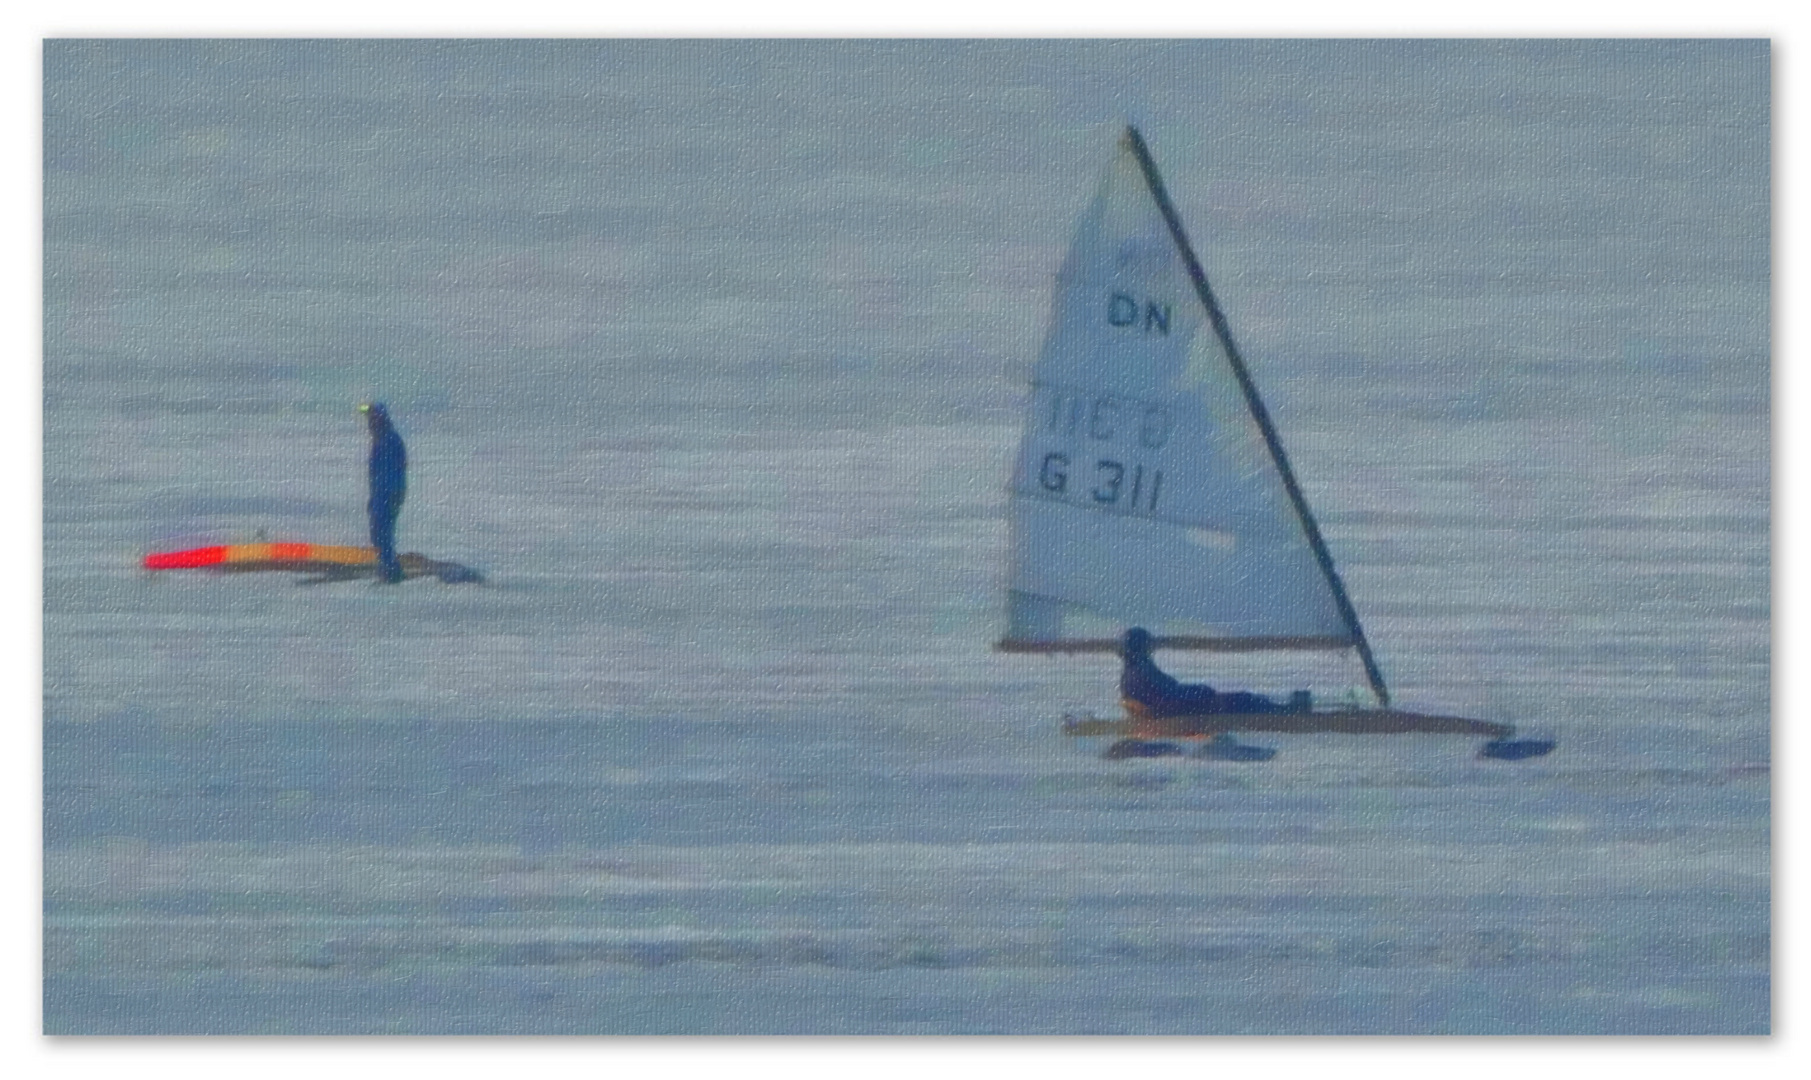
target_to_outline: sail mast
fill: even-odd
[[[1372,690],[1382,705],[1389,705],[1389,695],[1382,674],[1316,522],[1296,480],[1271,419],[1230,332],[1230,328],[1183,229],[1179,215],[1172,204],[1146,144],[1136,126],[1128,125],[1125,133],[1147,185],[1182,256],[1197,295],[1202,302],[1243,393],[1250,412],[1279,471],[1288,496],[1304,530],[1312,550],[1328,580],[1339,612],[1349,627]]]

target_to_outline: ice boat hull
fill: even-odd
[[[1103,719],[1097,718],[1065,719],[1063,733],[1073,736],[1111,735],[1152,739],[1207,737],[1227,732],[1264,732],[1290,734],[1439,734],[1481,737],[1494,740],[1508,739],[1516,730],[1509,724],[1386,708],[1359,708],[1301,712],[1231,713],[1146,719]]]
[[[230,573],[279,571],[318,574],[323,582],[377,577],[378,557],[374,548],[339,545],[324,545],[301,542],[260,542],[244,544],[219,545],[146,555],[141,562],[144,569],[158,571],[184,569],[199,569]],[[455,562],[432,559],[414,552],[399,555],[405,578],[434,577],[449,583],[478,583],[484,579],[479,571]]]

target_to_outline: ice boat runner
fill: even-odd
[[[1183,716],[1128,700],[1128,719],[1070,722],[1069,734],[1122,734],[1110,757],[1180,752],[1168,739],[1209,738],[1233,732],[1447,733],[1487,738],[1485,757],[1535,757],[1552,749],[1550,741],[1514,740],[1507,724],[1393,709],[1384,677],[1272,424],[1140,133],[1128,126],[1112,167],[1086,211],[1058,276],[1049,328],[1036,368],[1010,491],[1009,630],[997,649],[1025,653],[1122,652],[1120,634],[1079,630],[1087,623],[1156,629],[1146,647],[1237,651],[1283,649],[1356,650],[1377,706],[1315,709],[1300,691],[1286,705]],[[1264,700],[1251,695],[1227,695],[1229,702]]]
[[[372,440],[368,468],[368,514],[373,548],[293,542],[263,542],[212,546],[149,554],[142,559],[145,570],[206,569],[226,572],[289,571],[317,574],[309,583],[371,577],[390,584],[414,577],[433,576],[446,583],[472,583],[484,580],[478,571],[455,562],[430,559],[417,553],[396,554],[395,530],[406,488],[406,452],[382,402],[361,405]]]

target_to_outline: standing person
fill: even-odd
[[[1222,693],[1205,684],[1184,684],[1158,668],[1151,654],[1154,639],[1146,629],[1135,627],[1126,631],[1122,643],[1123,666],[1120,687],[1123,703],[1128,712],[1141,720],[1232,713],[1257,713],[1275,711],[1277,706],[1267,698],[1247,692]]]
[[[368,476],[369,490],[368,509],[371,541],[378,554],[380,580],[389,583],[401,582],[404,576],[396,548],[396,526],[406,491],[407,456],[403,441],[391,422],[384,403],[375,402],[359,406],[366,416],[371,442]]]

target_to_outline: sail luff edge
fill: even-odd
[[[1289,464],[1278,435],[1233,338],[1228,323],[1189,242],[1179,216],[1169,198],[1154,161],[1137,127],[1127,124],[1126,135],[1147,186],[1161,212],[1179,250],[1197,294],[1222,345],[1252,415],[1283,480],[1286,491],[1312,549],[1332,589],[1336,605],[1349,628],[1369,682],[1380,703],[1387,706],[1390,699],[1383,676],[1317,524]]]

